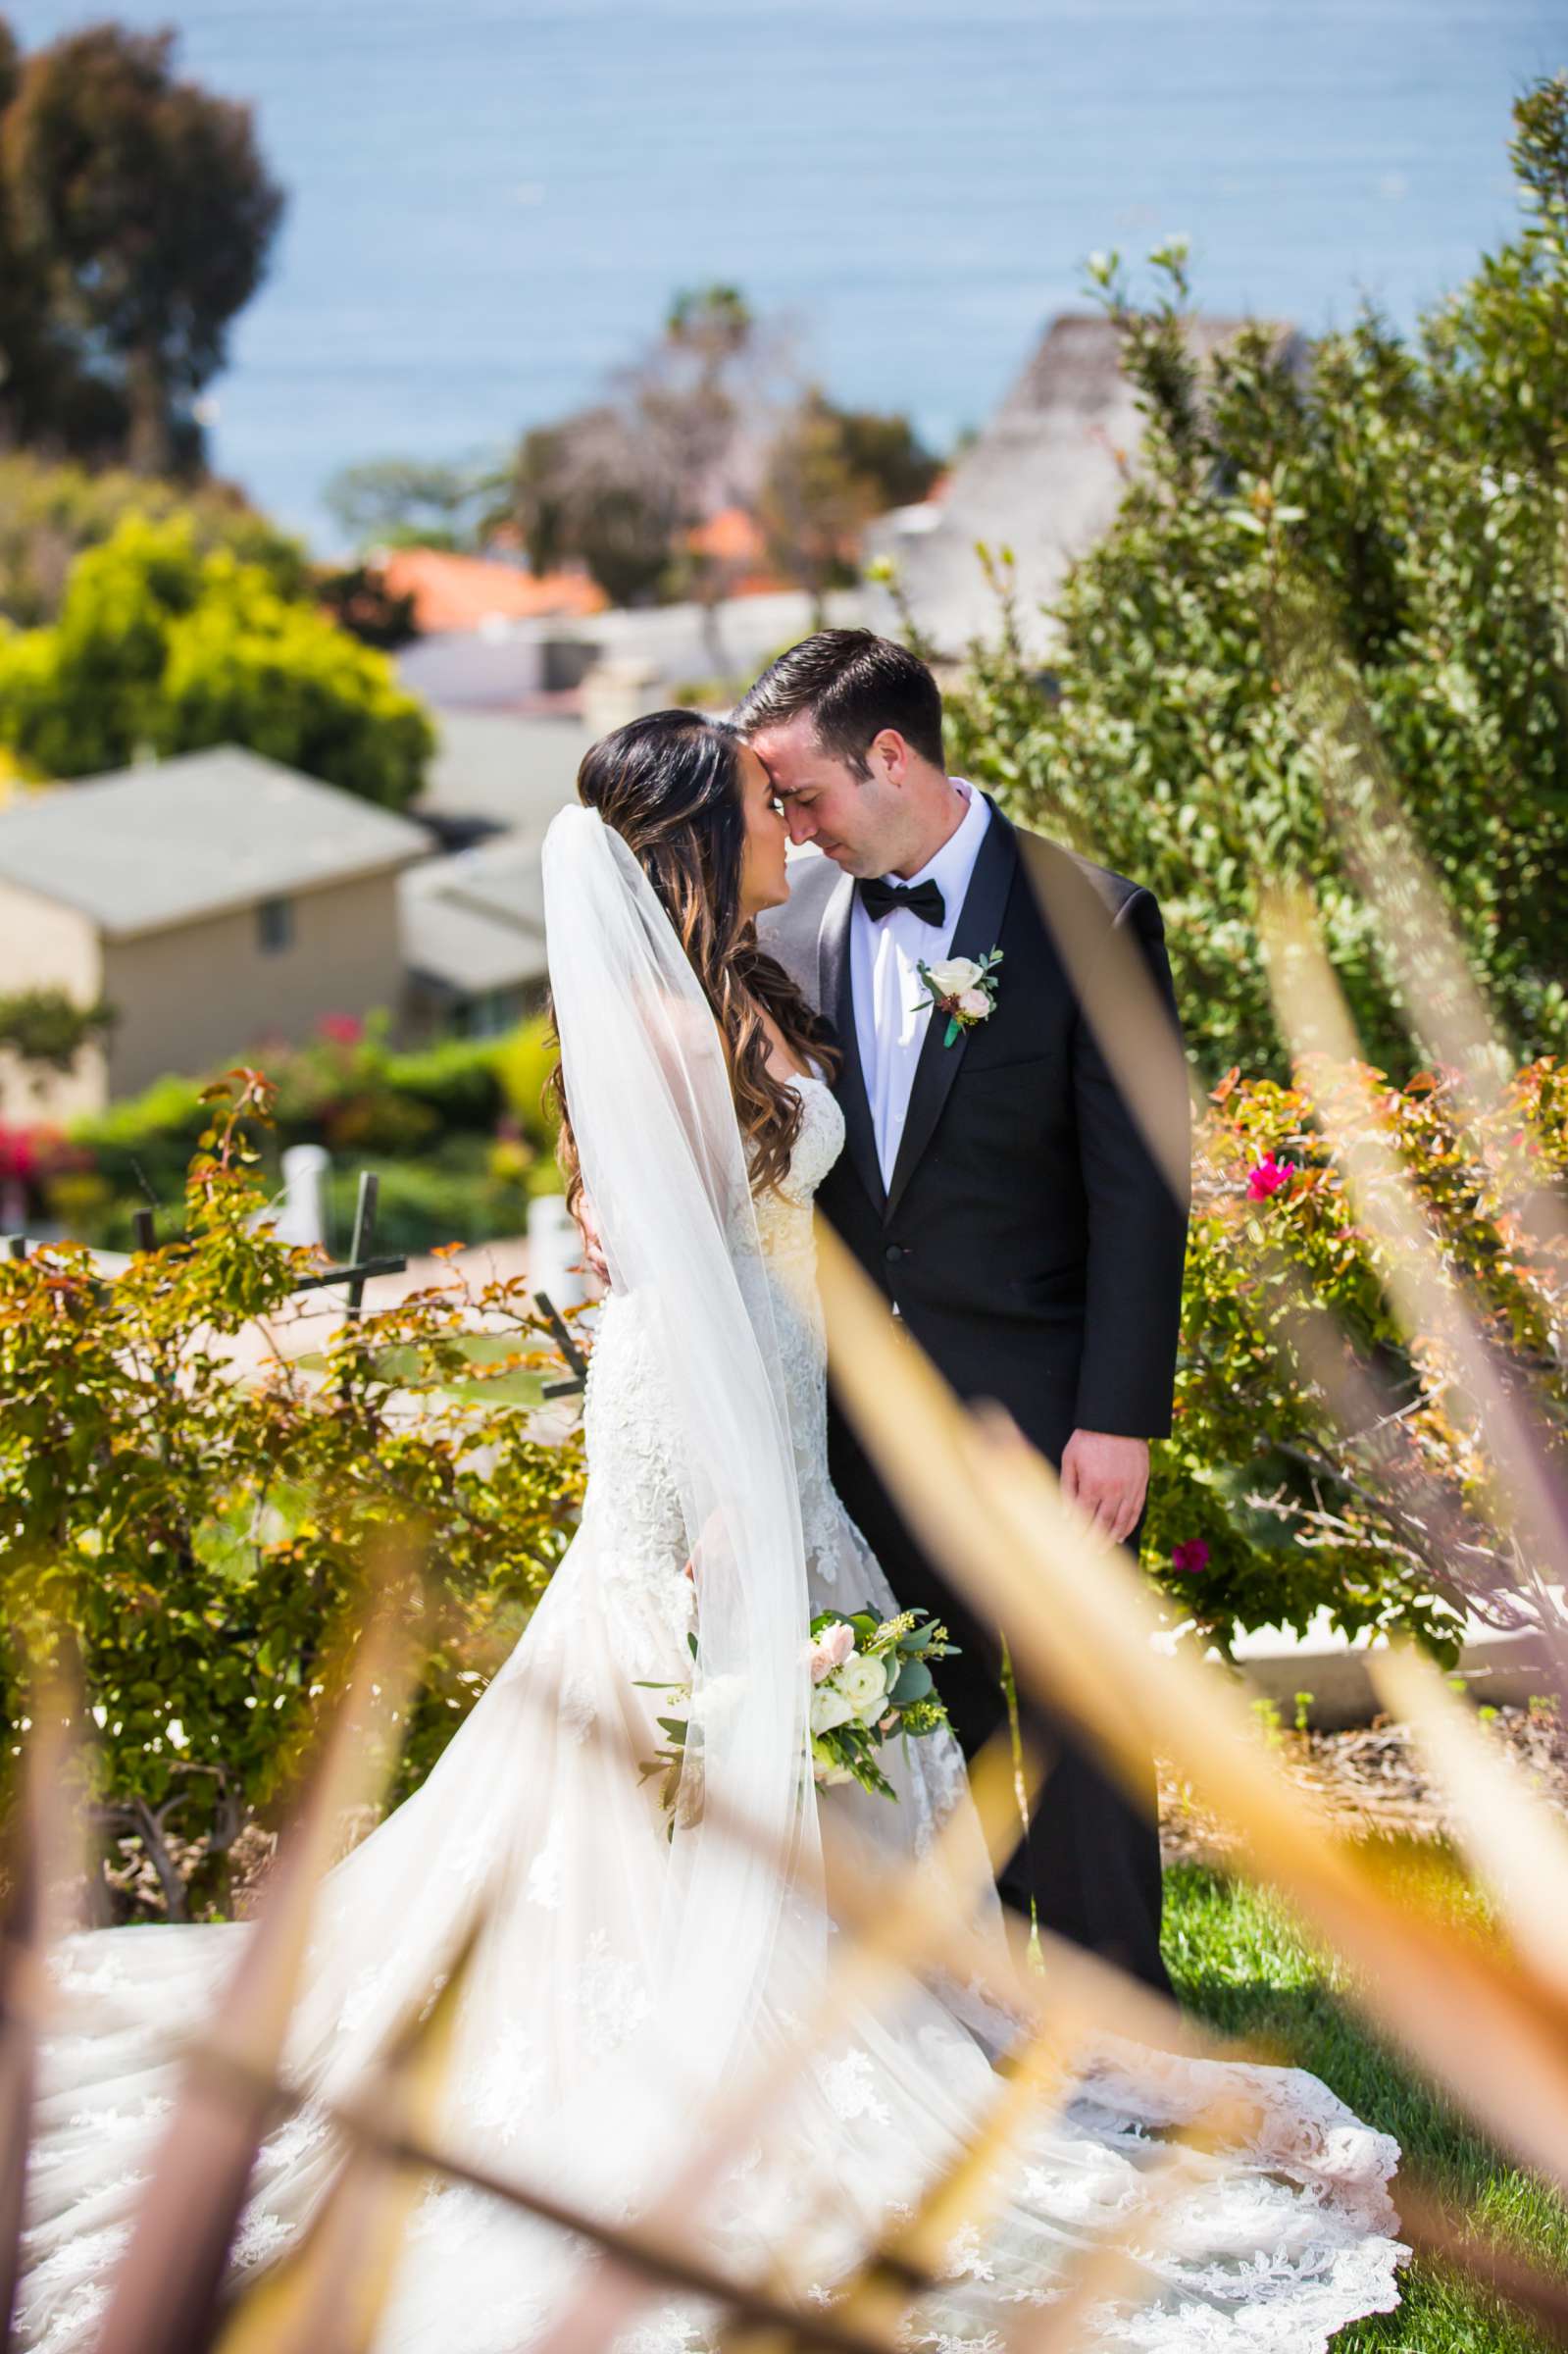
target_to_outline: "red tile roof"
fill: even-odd
[[[725,570],[725,593],[739,596],[775,592],[791,585],[768,565],[766,537],[756,518],[743,508],[733,505],[719,510],[687,533],[687,544],[694,553],[705,556]]]
[[[492,618],[521,619],[589,615],[604,610],[609,600],[585,573],[567,570],[539,577],[512,565],[450,552],[416,547],[385,550],[376,561],[390,593],[414,596],[416,625],[424,635],[475,630]]]

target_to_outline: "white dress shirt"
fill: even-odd
[[[870,1106],[884,1186],[890,1184],[907,1114],[918,1058],[930,1017],[930,1003],[916,964],[935,964],[949,956],[955,928],[991,812],[984,796],[963,779],[953,781],[969,804],[958,827],[929,863],[912,877],[886,877],[889,883],[909,889],[928,881],[936,883],[945,904],[942,924],[934,926],[902,907],[876,921],[869,916],[857,893],[851,920],[851,980],[856,1038]]]

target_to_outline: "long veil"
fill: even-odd
[[[688,1769],[666,1852],[654,1793],[638,1788],[635,1747],[655,1702],[629,1712],[625,1674],[660,1676],[686,1659],[678,1635],[636,1616],[639,1562],[625,1560],[614,1458],[591,1480],[582,1528],[517,1647],[421,1786],[329,1872],[318,1898],[306,1981],[291,2024],[287,2068],[306,2107],[262,2145],[236,2257],[261,2262],[291,2243],[330,2184],[336,2145],[319,2104],[352,2092],[387,2037],[436,1982],[483,1892],[484,1930],[472,1959],[442,2130],[472,2158],[547,2177],[587,2204],[620,2210],[644,2198],[783,1994],[821,1966],[820,1845],[808,1747],[807,1584],[792,1433],[765,1266],[720,1029],[670,922],[626,843],[585,808],[558,815],[543,844],[550,971],[573,1131],[610,1266],[616,1315],[651,1353],[648,1390],[616,1422],[628,1445],[648,1418],[659,1465],[674,1483],[694,1588],[684,1588],[675,1534],[653,1568],[664,1589],[695,1600]],[[240,1953],[243,1923],[79,1932],[57,1955],[57,2020],[32,2177],[20,2338],[59,2354],[85,2347],[176,2088],[180,2043]],[[449,2343],[453,2276],[462,2273],[472,2344],[514,2345],[526,2315],[546,2312],[577,2260],[563,2242],[477,2196],[436,2186],[410,2238],[388,2343],[421,2351]],[[580,1746],[585,1711],[601,1738]]]
[[[567,1100],[582,1169],[616,1294],[641,1296],[680,1433],[675,1465],[696,1584],[698,1644],[691,1719],[700,1730],[700,1789],[682,1793],[659,1944],[659,1977],[677,2000],[659,2007],[674,2032],[690,2031],[689,2064],[715,2082],[756,2013],[789,1885],[816,1872],[817,1820],[808,1761],[807,1586],[797,1480],[778,1341],[722,1036],[696,976],[656,895],[625,841],[590,810],[569,807],[553,820],[542,847],[548,956]]]

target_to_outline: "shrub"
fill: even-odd
[[[279,1150],[302,1141],[325,1144],[341,1164],[330,1189],[335,1234],[346,1241],[358,1172],[372,1166],[381,1178],[380,1234],[388,1249],[420,1253],[447,1241],[477,1241],[519,1231],[532,1194],[558,1187],[553,1129],[538,1100],[553,1055],[542,1020],[500,1040],[451,1040],[409,1053],[388,1050],[382,1022],[369,1024],[327,1022],[316,1039],[266,1056],[274,1091],[272,1123],[262,1143],[263,1165],[276,1176]],[[207,1119],[200,1081],[168,1075],[134,1098],[76,1122],[70,1134],[78,1158],[45,1193],[50,1214],[79,1240],[119,1247],[128,1245],[134,1208],[177,1203],[196,1139]]]
[[[375,1169],[379,1181],[376,1233],[378,1249],[417,1255],[452,1244],[475,1244],[520,1234],[526,1226],[530,1203],[536,1193],[560,1190],[554,1161],[540,1163],[529,1148],[507,1141],[469,1137],[452,1140],[435,1155],[401,1161],[371,1160],[334,1172],[327,1188],[330,1235],[345,1246],[351,1231],[360,1168]]]
[[[547,1018],[540,1016],[517,1029],[500,1047],[495,1067],[509,1107],[534,1149],[542,1154],[553,1155],[559,1120],[544,1100],[544,1089],[557,1058]]]
[[[1519,1563],[1499,1558],[1479,1415],[1439,1334],[1423,1332],[1406,1344],[1387,1303],[1387,1265],[1353,1213],[1339,1156],[1325,1145],[1302,1088],[1236,1079],[1222,1081],[1199,1138],[1174,1438],[1157,1452],[1143,1561],[1208,1638],[1227,1646],[1240,1630],[1267,1624],[1303,1629],[1320,1608],[1346,1636],[1385,1627],[1412,1633],[1446,1661],[1457,1655],[1466,1608],[1486,1605],[1489,1587],[1519,1583]],[[1550,1342],[1568,1310],[1568,1259],[1528,1212],[1528,1188],[1560,1180],[1568,1166],[1568,1071],[1549,1058],[1520,1069],[1489,1118],[1467,1130],[1451,1080],[1427,1073],[1381,1094],[1378,1118],[1421,1203],[1446,1270],[1503,1361],[1529,1373],[1547,1421],[1545,1438],[1568,1468],[1568,1375]],[[1348,1439],[1294,1337],[1313,1310],[1331,1311],[1378,1410]]]
[[[267,1106],[266,1083],[246,1074],[233,1100],[213,1107],[188,1176],[186,1237],[179,1248],[138,1256],[116,1282],[100,1282],[86,1254],[69,1247],[0,1263],[0,1509],[9,1536],[0,1570],[0,1704],[9,1726],[25,1721],[26,1677],[67,1644],[77,1652],[96,1733],[93,1791],[105,1836],[131,1843],[133,1882],[152,1876],[171,1914],[224,1901],[228,1855],[246,1820],[269,1805],[323,1700],[337,1689],[368,1578],[405,1584],[412,1608],[422,1570],[429,1599],[426,1653],[398,1789],[417,1782],[513,1641],[574,1528],[582,1480],[578,1439],[544,1444],[524,1412],[550,1358],[522,1286],[493,1284],[473,1295],[453,1282],[341,1328],[321,1356],[243,1371],[232,1351],[253,1318],[282,1316],[311,1256],[280,1244],[264,1223],[252,1123]]]
[[[337,628],[311,603],[279,589],[273,573],[221,547],[204,552],[188,516],[157,522],[131,511],[104,543],[81,554],[73,566],[57,623],[0,640],[0,738],[36,776],[69,779],[122,767],[144,746],[168,755],[232,742],[369,799],[401,808],[419,792],[435,739],[423,707],[399,689],[388,658]]]
[[[245,565],[261,569],[279,594],[293,599],[309,593],[310,572],[304,548],[227,486],[165,482],[114,468],[93,472],[74,464],[51,465],[22,452],[0,456],[0,614],[19,627],[38,627],[58,620],[76,557],[109,539],[128,515],[161,523],[176,520],[188,524],[198,555],[223,547]]]
[[[1374,314],[1318,341],[1303,365],[1271,328],[1251,325],[1200,372],[1183,335],[1189,289],[1179,246],[1153,256],[1165,290],[1147,309],[1134,308],[1114,255],[1096,269],[1147,424],[1141,469],[1109,535],[1073,568],[1053,614],[1059,637],[1048,680],[1032,671],[1013,639],[977,654],[953,706],[954,765],[996,790],[1012,811],[1155,889],[1164,905],[1180,1001],[1193,1052],[1211,1082],[1230,1064],[1287,1075],[1257,944],[1258,894],[1288,876],[1308,883],[1359,1033],[1378,1061],[1408,1075],[1405,1023],[1419,1034],[1421,1006],[1403,1006],[1332,821],[1310,711],[1291,669],[1306,614],[1344,652],[1360,704],[1417,838],[1442,884],[1474,968],[1525,1053],[1568,1044],[1568,741],[1564,696],[1561,563],[1568,509],[1563,464],[1568,373],[1568,75],[1519,100],[1511,160],[1529,212],[1518,237],[1427,317],[1410,346]]]
[[[430,1108],[445,1129],[491,1131],[508,1102],[502,1072],[512,1043],[507,1040],[474,1040],[454,1038],[417,1051],[389,1055],[384,1069],[388,1088]]]

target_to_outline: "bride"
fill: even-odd
[[[801,2041],[828,1975],[832,1931],[819,1897],[819,1809],[838,1811],[893,1864],[929,1873],[1002,1954],[998,1912],[957,1745],[943,1732],[883,1750],[897,1800],[811,1781],[808,1624],[817,1610],[896,1607],[827,1478],[824,1344],[814,1285],[811,1197],[843,1145],[827,1032],[756,941],[752,918],[786,896],[784,820],[763,766],[726,727],[683,711],[643,717],[593,747],[543,846],[550,973],[561,1053],[562,1149],[574,1197],[587,1195],[611,1278],[583,1401],[589,1477],[581,1529],[520,1643],[422,1787],[334,1869],[322,1890],[287,2070],[305,2102],[262,2146],[235,2262],[253,2268],[290,2245],[322,2197],[339,2153],[323,2105],[348,2093],[392,2027],[430,1991],[482,1894],[483,1924],[464,1990],[442,2131],[444,2147],[600,2218],[646,2211],[701,2143],[704,2114],[767,2066],[784,2089],[721,2178],[700,2185],[683,2220],[695,2247],[733,2277],[758,2277],[785,2250],[795,2290],[822,2299],[950,2162],[995,2097],[1008,2018],[972,1992],[905,1983],[850,2012],[826,2049]],[[1073,2255],[1107,2228],[1132,2236],[1140,2259],[1078,2342],[1165,2353],[1318,2354],[1344,2322],[1396,2304],[1397,2224],[1386,2188],[1398,2153],[1304,2072],[1203,2063],[1121,2044],[1083,2068],[1071,2098],[1026,2136],[986,2226],[955,2240],[945,2279],[907,2319],[912,2348],[992,2347],[1022,2307],[1051,2299]],[[90,2347],[177,2076],[178,2038],[237,1959],[243,1923],[81,1932],[54,1957],[59,2008],[46,2047],[18,2342],[48,2354]],[[543,2339],[595,2261],[582,2242],[465,2187],[436,2179],[414,2210],[377,2354],[513,2354]],[[1201,2164],[1163,2213],[1147,2177],[1163,2136],[1229,2092],[1246,2109],[1245,2138]],[[658,1684],[684,1683],[707,1805],[684,1783],[672,1819],[635,1765],[660,1748]],[[628,2354],[674,2354],[710,2343],[711,2314],[668,2300],[616,2340]]]

